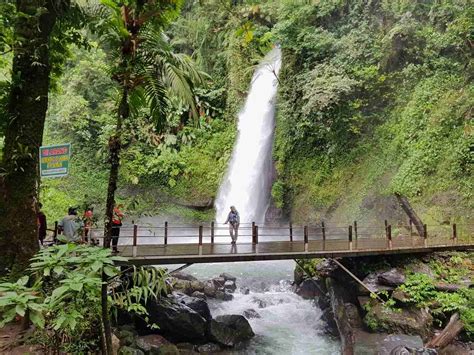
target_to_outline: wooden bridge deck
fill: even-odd
[[[233,246],[226,244],[203,245],[201,255],[199,251],[199,247],[195,244],[155,245],[143,245],[137,246],[135,257],[133,252],[133,248],[120,246],[121,255],[128,258],[130,263],[138,265],[151,265],[193,263],[233,262],[246,261],[278,260],[293,259],[318,258],[350,257],[414,253],[426,253],[438,251],[457,250],[474,250],[474,244],[452,244],[429,246],[415,246],[384,248],[377,247],[375,242],[372,249],[367,245],[363,248],[351,249],[341,247],[341,240],[326,242],[326,250],[316,247],[315,243],[309,243],[308,251],[304,251],[304,242],[263,242],[256,245],[246,243]]]
[[[227,227],[212,224],[205,226],[168,226],[168,222],[161,226],[140,226],[134,225],[120,228],[119,253],[128,259],[130,263],[141,265],[226,262],[315,258],[354,257],[376,255],[387,255],[413,253],[427,253],[437,251],[460,250],[474,250],[474,225],[460,225],[424,226],[423,236],[419,236],[410,226],[396,226],[392,234],[392,226],[388,224],[377,226],[359,226],[355,223],[348,226],[327,226],[323,224],[316,226],[258,226],[254,224],[241,225],[239,237],[237,245],[230,244]]]

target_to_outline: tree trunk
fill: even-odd
[[[105,355],[112,355],[112,333],[109,315],[108,301],[107,288],[107,278],[106,274],[102,272],[101,298],[101,306],[102,320],[104,341],[103,344],[103,351]]]
[[[419,236],[423,237],[424,232],[423,223],[414,210],[411,206],[407,198],[401,195],[396,193],[395,195],[402,208],[413,223],[414,224]]]
[[[49,58],[49,38],[57,19],[57,13],[52,0],[16,0],[16,11],[25,15],[18,16],[15,25],[15,38],[19,39],[14,43],[14,55],[12,69],[12,82],[7,109],[10,119],[5,130],[5,143],[3,157],[3,167],[6,173],[4,181],[6,207],[1,217],[2,225],[0,232],[0,268],[13,268],[20,272],[26,268],[30,259],[39,248],[36,215],[36,206],[39,182],[38,169],[38,151],[42,143],[44,126],[47,108],[51,68]]]
[[[459,318],[459,314],[455,312],[451,317],[449,322],[445,328],[429,342],[426,345],[427,348],[435,348],[440,349],[446,346],[454,340],[463,328],[463,323]]]
[[[122,124],[124,120],[129,118],[128,89],[125,84],[123,88],[121,101],[119,107],[116,128],[116,132],[114,136],[110,137],[109,142],[109,154],[110,170],[106,206],[105,226],[104,237],[104,247],[109,248],[110,246],[113,223],[112,225],[113,211],[115,203],[115,193],[117,189],[120,162],[121,142]]]

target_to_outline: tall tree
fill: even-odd
[[[3,154],[4,181],[6,208],[6,217],[2,218],[4,229],[0,238],[4,266],[10,266],[14,263],[20,269],[26,266],[29,259],[38,249],[36,212],[36,206],[38,179],[38,149],[42,141],[45,118],[47,109],[51,67],[49,53],[50,37],[62,6],[67,5],[65,1],[43,0],[17,0],[16,5],[17,14],[14,29],[15,40],[13,49],[12,82],[6,111],[8,116],[5,132],[5,142]]]
[[[118,0],[102,0],[102,4],[108,9],[107,21],[100,20],[98,30],[101,35],[102,40],[113,60],[113,77],[119,85],[121,92],[117,113],[117,119],[115,133],[109,140],[109,153],[110,171],[107,196],[104,246],[109,247],[112,233],[112,221],[119,171],[123,124],[135,115],[144,112],[140,109],[147,108],[149,118],[158,123],[164,116],[164,111],[168,103],[167,98],[170,94],[178,96],[190,106],[192,112],[196,113],[194,100],[193,85],[202,82],[203,74],[196,70],[190,58],[184,55],[173,53],[172,49],[162,31],[164,26],[178,15],[182,0],[130,0],[126,1]]]
[[[71,5],[70,0],[17,0],[15,8],[12,42],[13,59],[11,73],[11,81],[4,111],[1,116],[5,138],[1,168],[2,184],[2,195],[5,203],[0,215],[0,270],[14,266],[20,271],[27,266],[29,258],[38,250],[36,208],[39,182],[38,165],[38,151],[42,143],[51,77],[65,57],[66,44],[77,40],[77,32],[68,31],[79,22],[77,8]],[[53,29],[58,35],[53,37]],[[66,22],[60,22],[61,17]]]

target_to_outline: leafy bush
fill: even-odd
[[[106,330],[101,315],[101,291],[104,277],[114,280],[116,285],[111,289],[112,293],[108,298],[108,305],[115,313],[119,308],[137,314],[147,319],[147,314],[142,304],[150,297],[157,298],[169,290],[164,280],[164,272],[157,270],[137,270],[133,273],[132,280],[126,284],[119,283],[120,270],[114,263],[127,261],[123,257],[112,256],[110,250],[86,245],[65,244],[45,248],[33,257],[30,269],[30,276],[26,276],[13,283],[0,283],[0,301],[1,327],[18,316],[22,317],[29,316],[33,324],[37,327],[35,341],[46,349],[70,353],[80,353],[93,352],[99,349],[102,335]],[[34,285],[28,286],[29,280],[35,280]]]

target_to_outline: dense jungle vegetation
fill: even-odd
[[[179,17],[165,33],[173,49],[190,54],[209,78],[196,92],[199,102],[200,117],[194,120],[180,101],[171,99],[163,125],[157,127],[144,116],[127,125],[126,146],[122,159],[119,195],[130,211],[152,213],[158,210],[200,218],[212,218],[212,211],[204,215],[174,206],[175,202],[192,205],[206,204],[214,198],[228,161],[236,133],[235,125],[236,115],[244,99],[254,67],[275,42],[283,49],[283,67],[280,79],[277,132],[274,153],[278,176],[272,191],[276,205],[294,220],[332,218],[339,220],[390,217],[391,194],[398,192],[408,196],[429,223],[439,223],[460,216],[471,219],[473,182],[472,170],[472,46],[473,14],[466,1],[421,2],[405,1],[324,1],[311,3],[251,1],[234,6],[225,1],[207,1],[199,3],[187,2]],[[92,203],[102,207],[106,186],[107,140],[113,127],[117,89],[109,75],[105,53],[93,38],[88,48],[70,47],[67,61],[51,95],[45,134],[45,143],[73,142],[72,175],[68,179],[43,181],[41,196],[49,215],[59,219],[68,205]]]
[[[274,203],[287,219],[373,220],[399,216],[394,208],[393,193],[406,195],[426,222],[437,224],[456,219],[472,221],[473,161],[472,102],[473,9],[466,0],[432,1],[243,1],[185,1],[180,13],[164,31],[164,41],[171,50],[189,55],[206,78],[194,88],[198,116],[192,116],[189,105],[175,95],[168,95],[159,123],[150,119],[145,110],[135,112],[133,120],[124,122],[123,147],[117,200],[125,203],[129,214],[157,213],[203,219],[213,218],[213,211],[201,212],[179,206],[211,205],[226,167],[236,135],[236,116],[245,98],[252,72],[265,53],[276,44],[283,50],[283,67],[281,71],[274,155],[277,177],[272,190]],[[108,138],[113,131],[120,89],[110,74],[112,69],[101,37],[81,29],[82,37],[63,46],[53,78],[43,144],[71,142],[73,151],[72,171],[69,178],[42,180],[40,195],[50,220],[60,218],[69,205],[95,205],[97,211],[104,212],[107,181]],[[7,87],[12,56],[8,51],[1,57],[3,87]],[[8,16],[2,16],[3,26],[8,29]]]

